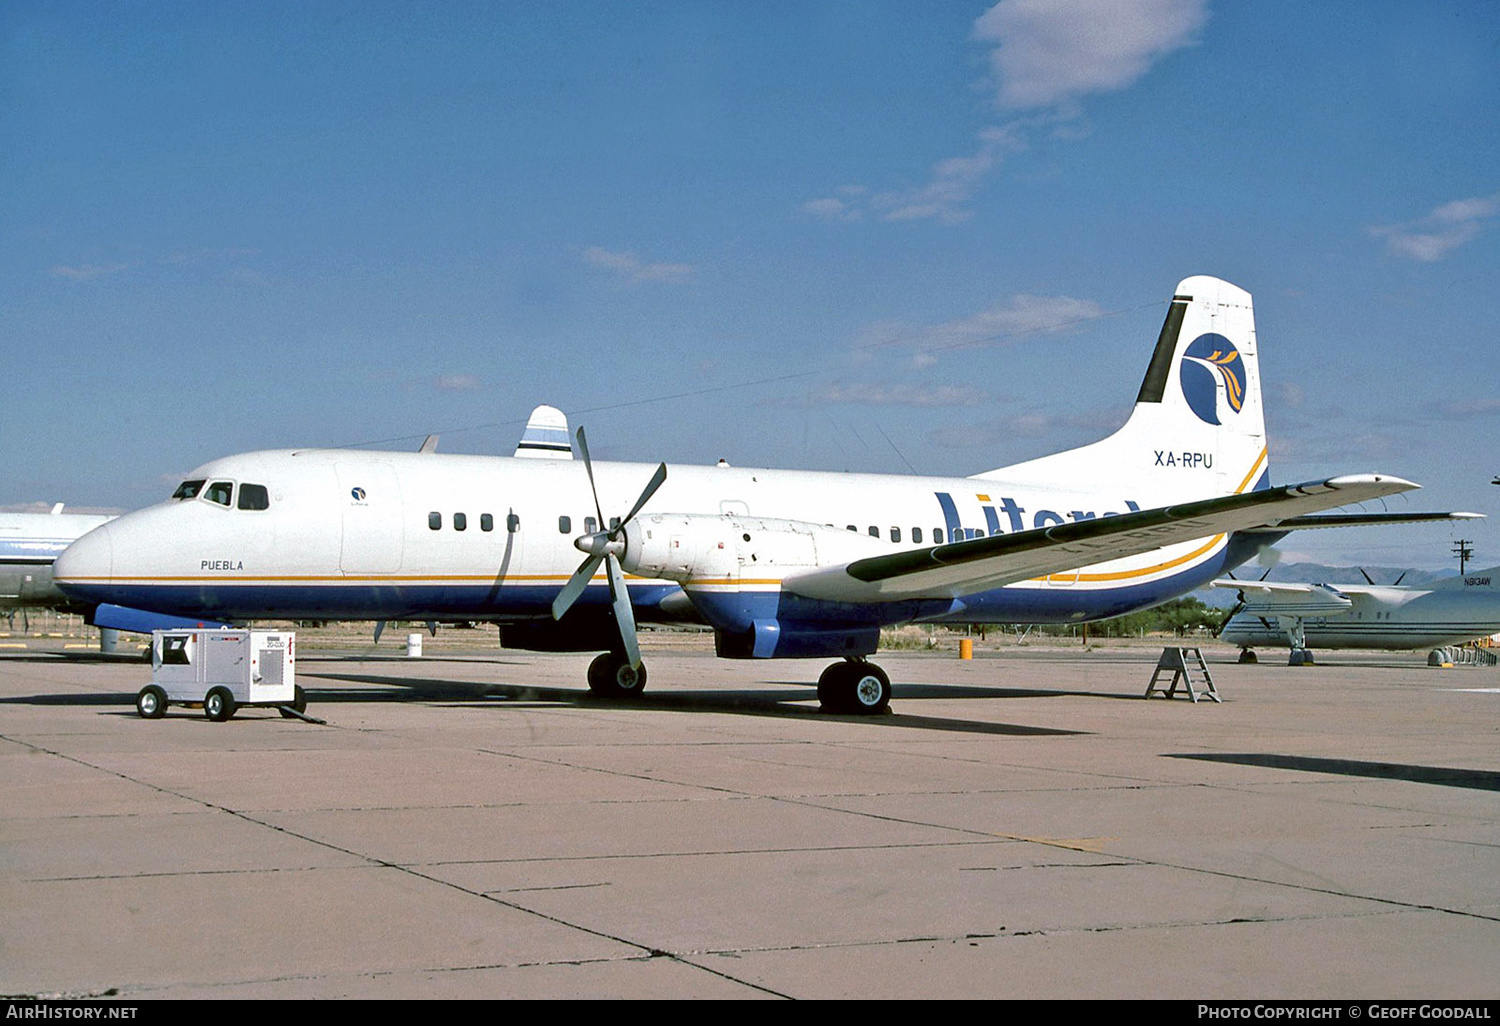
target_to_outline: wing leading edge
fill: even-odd
[[[1256,529],[1276,530],[1281,522],[1313,512],[1418,488],[1415,483],[1386,475],[1352,475],[1213,498],[1117,515],[854,560],[848,563],[790,574],[781,582],[784,589],[809,598],[833,601],[888,601],[917,597],[959,596],[1139,554],[1169,545],[1232,532]]]

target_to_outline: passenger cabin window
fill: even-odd
[[[216,481],[208,486],[204,493],[204,498],[211,502],[227,507],[231,505],[233,486],[232,482],[224,481]]]
[[[467,519],[466,514],[459,512],[453,515],[453,528],[457,531],[464,531],[467,527]]]
[[[923,542],[923,529],[919,527],[913,527],[911,534],[912,542],[919,544]]]
[[[490,513],[483,513],[480,518],[480,526],[482,531],[487,532],[492,532],[494,524],[493,517]]]
[[[878,527],[873,525],[868,528],[868,534],[872,537],[879,538],[879,531]]]
[[[256,511],[269,509],[269,498],[266,486],[256,484],[246,483],[240,486],[238,501],[238,509]]]
[[[507,514],[507,529],[509,533],[515,533],[519,531],[520,520],[519,516],[513,513]]]
[[[196,498],[205,483],[203,479],[187,480],[181,483],[170,498],[178,500],[187,500]]]
[[[563,515],[558,517],[558,528],[560,533],[565,535],[571,533],[572,528],[570,516]]]
[[[438,512],[430,512],[428,516],[428,525],[431,530],[436,531],[440,530],[442,526],[442,515]]]
[[[895,543],[899,543],[901,541],[902,533],[900,527],[890,527],[890,540]]]
[[[597,527],[595,518],[591,517],[586,517],[584,521],[585,528],[584,526],[585,533],[590,534],[596,533]]]
[[[853,524],[848,524],[850,525],[846,525],[849,532],[853,532],[857,533],[857,526]]]
[[[933,528],[933,539],[934,543],[942,544],[944,540],[944,528]]]

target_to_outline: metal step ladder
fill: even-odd
[[[1217,703],[1221,702],[1206,664],[1198,648],[1169,647],[1163,649],[1154,673],[1143,697],[1148,698],[1155,692],[1159,691],[1167,698],[1174,698],[1180,685],[1195,704],[1201,696]],[[1158,683],[1164,671],[1172,671],[1170,687]]]

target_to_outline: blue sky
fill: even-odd
[[[1276,481],[1378,469],[1426,484],[1415,505],[1500,513],[1500,417],[1493,310],[1500,273],[1500,6],[1490,2],[1210,3],[1196,0],[852,3],[33,3],[11,0],[0,9],[0,330],[7,367],[0,501],[130,509],[161,499],[187,469],[216,456],[259,448],[380,442],[403,449],[438,431],[442,450],[509,454],[532,406],[547,401],[587,425],[596,457],[891,472],[973,473],[1089,441],[1113,429],[1132,401],[1174,285],[1189,274],[1218,274],[1254,293]],[[1454,537],[1473,538],[1480,565],[1500,564],[1500,523],[1305,534],[1283,544],[1288,559],[1446,566]]]

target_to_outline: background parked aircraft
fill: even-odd
[[[1242,605],[1227,622],[1219,637],[1250,652],[1254,645],[1285,645],[1291,649],[1290,662],[1294,665],[1312,661],[1311,649],[1418,649],[1457,644],[1500,632],[1500,566],[1420,587],[1392,585],[1309,584],[1215,580],[1214,586],[1239,591]]]
[[[0,513],[0,609],[35,608],[50,608],[81,612],[86,606],[73,601],[54,586],[53,579],[53,563],[68,545],[87,532],[112,519],[112,515],[63,513],[64,503],[57,503],[49,513]]]

